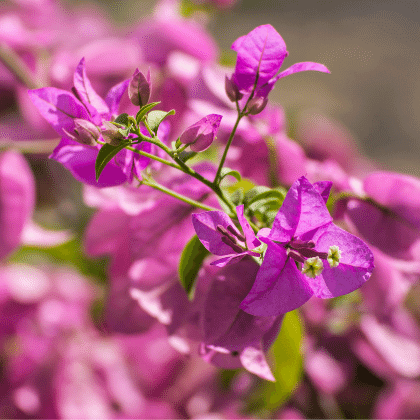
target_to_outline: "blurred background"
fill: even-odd
[[[273,25],[285,40],[290,54],[284,63],[285,68],[298,61],[313,61],[325,64],[332,71],[329,77],[318,77],[311,72],[304,72],[285,79],[276,86],[270,98],[281,104],[292,121],[301,112],[312,108],[343,123],[360,143],[363,153],[390,168],[420,177],[420,54],[420,2],[412,0],[382,1],[344,0],[292,0],[277,1],[269,0],[240,0],[234,8],[219,13],[211,22],[209,28],[222,50],[228,50],[232,42],[258,25],[269,23]],[[155,2],[150,0],[134,1],[120,1],[102,0],[96,2],[121,23],[132,22],[149,13]]]

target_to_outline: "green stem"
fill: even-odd
[[[179,170],[182,170],[180,166],[174,163],[149,153],[142,151],[130,146],[126,146],[126,149],[138,154],[152,159]]]
[[[218,209],[208,206],[195,200],[189,198],[181,194],[175,192],[169,189],[153,180],[147,179],[144,178],[142,182],[143,184],[151,187],[171,196],[192,206],[208,211],[217,211]]]
[[[243,115],[240,111],[239,113],[232,131],[230,135],[220,162],[213,182],[213,185],[218,185],[219,180],[221,171],[223,167],[226,157],[234,136],[236,132],[238,125],[243,116]]]
[[[36,89],[41,87],[34,78],[34,76],[24,61],[10,48],[4,43],[0,43],[0,59],[5,65],[19,80],[23,84],[30,89]]]

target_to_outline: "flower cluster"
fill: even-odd
[[[366,164],[345,131],[328,120],[300,121],[296,132],[302,145],[289,138],[283,109],[269,102],[268,94],[283,77],[306,70],[330,73],[322,63],[301,62],[279,71],[288,56],[285,42],[272,25],[261,25],[232,43],[237,62],[231,70],[217,64],[218,47],[203,25],[202,13],[231,6],[234,1],[161,1],[154,15],[124,34],[105,18],[80,8],[69,21],[63,6],[50,0],[22,1],[0,12],[0,59],[8,65],[0,68],[18,122],[9,126],[7,132],[15,147],[34,152],[33,167],[44,161],[43,151],[66,169],[52,165],[47,177],[33,172],[21,152],[10,150],[0,152],[1,314],[0,340],[4,348],[0,410],[6,417],[109,418],[192,418],[319,417],[318,408],[333,407],[338,415],[349,405],[348,395],[370,393],[366,411],[349,414],[403,417],[418,410],[420,330],[408,307],[419,300],[414,284],[420,274],[420,180],[411,176],[378,170],[369,164],[361,177],[360,167]],[[56,196],[54,214],[60,229],[46,230],[32,220],[43,220],[35,210],[35,182],[48,184],[48,196]],[[83,183],[83,205],[70,195]],[[369,378],[367,389],[361,388],[360,370]],[[40,65],[39,50],[50,56]],[[38,209],[49,203],[41,194]],[[317,130],[323,132],[327,143],[318,140]]]

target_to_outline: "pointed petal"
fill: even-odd
[[[238,53],[237,60],[233,77],[235,82],[240,90],[249,90],[253,87],[258,75],[258,86],[261,86],[268,82],[279,70],[287,54],[286,45],[283,39],[271,25],[263,25],[256,28],[245,36],[238,39],[231,47]]]
[[[245,369],[246,369],[250,372],[255,374],[263,379],[275,382],[275,379],[268,364],[264,353],[261,348],[253,347],[247,347],[241,352],[240,357],[241,362]]]
[[[236,207],[236,208],[238,219],[245,236],[247,248],[251,250],[261,245],[261,243],[256,237],[254,232],[250,226],[249,222],[247,220],[244,215],[244,205],[241,205]]]
[[[194,228],[201,242],[212,254],[219,255],[230,255],[234,253],[233,249],[227,245],[222,240],[222,234],[217,231],[216,226],[220,225],[226,228],[230,226],[237,230],[229,216],[221,211],[211,211],[191,215]]]
[[[127,89],[129,82],[130,79],[128,79],[112,87],[107,94],[105,98],[105,102],[109,108],[109,111],[111,115],[115,115],[119,113],[118,112],[119,105],[123,95]]]
[[[316,250],[322,252],[328,252],[329,247],[333,245],[337,245],[342,253],[338,267],[330,267],[325,261],[322,273],[313,279],[304,277],[316,296],[322,298],[330,298],[344,295],[350,293],[363,285],[370,277],[374,268],[373,259],[373,254],[367,245],[361,240],[355,236],[331,224],[325,232],[320,235],[317,241]]]
[[[41,114],[62,137],[67,137],[65,132],[62,130],[64,129],[71,133],[74,128],[74,119],[77,118],[89,120],[91,119],[85,107],[70,93],[64,90],[50,87],[27,91],[28,95]]]
[[[321,181],[313,183],[313,186],[315,189],[321,196],[324,200],[325,204],[328,200],[329,196],[333,183],[330,181]]]
[[[79,63],[74,74],[74,86],[80,98],[89,111],[93,117],[98,114],[100,115],[109,114],[109,110],[108,106],[105,102],[96,92],[93,88],[87,76],[86,71],[85,64],[85,60],[86,59],[82,58]]]
[[[275,82],[276,81],[281,78],[297,72],[308,71],[312,70],[313,71],[317,71],[326,73],[330,73],[330,72],[327,67],[319,63],[309,62],[299,62],[301,63],[296,63],[287,69],[278,74],[275,78]]]
[[[332,218],[329,213],[324,200],[318,192],[306,178],[302,176],[292,186],[286,195],[285,199],[274,221],[272,229],[269,238],[276,241],[283,242],[287,242],[294,236],[299,236],[316,228],[332,222]]]
[[[254,284],[251,290],[242,302],[240,306],[245,312],[258,316],[268,316],[284,314],[301,306],[314,294],[305,281],[305,277],[297,268],[294,261],[288,258],[285,249],[271,242],[268,246],[263,263],[259,270]]]
[[[248,254],[247,252],[243,252],[245,253],[238,254],[234,254],[226,256],[210,263],[210,265],[213,265],[219,267],[223,267],[227,265],[233,264],[238,262]]]

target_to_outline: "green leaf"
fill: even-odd
[[[235,177],[238,182],[241,181],[241,176],[239,172],[225,167],[221,169],[220,180],[229,175]]]
[[[175,114],[175,110],[171,109],[173,110],[171,110],[167,112],[158,110],[154,111],[151,111],[147,116],[147,122],[150,129],[156,134],[156,133],[161,122],[169,115],[173,115]]]
[[[147,113],[157,105],[161,103],[159,102],[154,102],[145,105],[142,107],[141,107],[136,116],[136,120],[138,124],[139,123]]]
[[[117,146],[112,146],[108,144],[103,145],[99,152],[96,160],[95,165],[96,180],[98,180],[100,175],[107,164],[118,152],[131,143],[128,141],[124,141]]]
[[[255,394],[251,398],[248,407],[248,411],[271,412],[276,409],[288,399],[293,391],[297,386],[302,376],[302,355],[300,350],[303,330],[299,314],[297,310],[286,314],[279,334],[270,351],[274,366],[273,372],[276,382],[263,382]]]
[[[114,121],[111,122],[127,127],[129,122],[128,115],[127,113],[122,113],[116,117]]]
[[[198,273],[204,260],[209,253],[200,241],[196,234],[194,235],[185,247],[181,255],[180,263],[178,268],[179,276],[181,284],[187,292],[189,299],[193,299],[196,279]]]
[[[261,187],[256,187],[251,190],[246,194],[246,198],[245,200],[248,205],[250,205],[255,202],[267,199],[275,198],[282,203],[284,199],[285,195],[280,191],[276,189],[268,189],[267,187],[263,187],[259,186]]]

